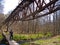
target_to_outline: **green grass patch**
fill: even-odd
[[[52,34],[50,33],[46,33],[45,35],[42,33],[38,33],[40,34],[14,34],[13,39],[17,41],[22,40],[30,40],[31,38],[31,40],[39,38],[50,37],[51,37]]]
[[[13,39],[17,41],[20,40],[25,40],[30,39],[34,39],[43,37],[43,34],[14,34]]]

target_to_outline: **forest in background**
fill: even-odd
[[[28,21],[16,21],[10,26],[9,27],[9,31],[11,29],[15,32],[13,33],[18,33],[21,34],[19,33],[26,34],[39,33],[44,33],[44,34],[48,32],[51,33],[53,33],[55,35],[60,34],[60,12],[59,14],[60,11],[58,11],[56,12],[43,17],[36,19]]]

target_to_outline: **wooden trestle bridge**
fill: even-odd
[[[47,2],[44,0],[22,0],[21,2],[12,12],[4,21],[4,22],[1,23],[0,28],[2,28],[5,24],[7,27],[7,32],[8,30],[8,26],[12,25],[15,21],[27,21],[36,19],[47,15],[55,12],[59,10],[60,10],[60,5],[56,5],[56,3],[60,0],[49,0],[49,2]],[[8,41],[10,43],[9,41],[11,41],[7,39],[7,36],[3,33],[6,37],[6,38]],[[3,32],[2,29],[1,31]],[[42,13],[43,12],[45,13]],[[12,45],[13,45],[13,44],[12,43]]]

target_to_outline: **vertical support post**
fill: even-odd
[[[29,22],[28,20],[27,29],[28,34],[29,32]]]
[[[24,33],[23,21],[22,22],[22,32],[20,33]]]

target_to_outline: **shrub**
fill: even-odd
[[[52,35],[52,33],[48,32],[47,32],[45,36],[46,37],[51,37]]]
[[[0,40],[4,39],[3,38],[2,34],[0,34]]]

